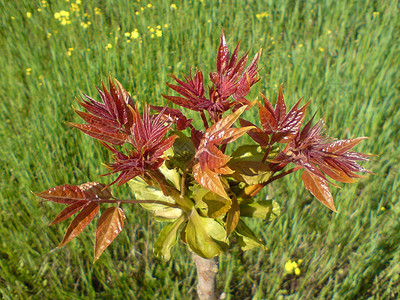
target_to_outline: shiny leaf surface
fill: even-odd
[[[96,202],[92,202],[83,209],[75,218],[71,223],[68,228],[66,233],[62,241],[59,245],[58,247],[61,247],[65,245],[81,233],[87,226],[91,222],[98,212],[100,207],[99,206]]]
[[[333,211],[337,213],[334,203],[332,195],[327,184],[327,181],[311,172],[305,170],[301,177],[306,188],[309,191],[323,204]]]
[[[39,193],[35,193],[35,195],[44,199],[50,201],[57,203],[66,204],[71,204],[76,202],[79,201],[85,200],[86,198],[84,193],[78,186],[65,184],[67,185],[58,186]]]
[[[96,235],[95,248],[94,261],[98,260],[103,252],[112,242],[119,234],[122,230],[124,225],[125,215],[122,209],[118,207],[109,207],[102,213],[98,221],[97,226]]]
[[[179,236],[179,232],[178,231],[181,225],[186,219],[182,216],[176,220],[172,223],[166,225],[161,231],[154,245],[154,249],[153,249],[155,256],[162,260],[167,261],[171,258],[171,248],[175,245],[178,240]]]

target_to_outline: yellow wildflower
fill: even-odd
[[[72,51],[74,51],[74,49],[75,48],[71,47],[67,49],[69,50],[65,53],[69,56],[73,55],[72,54]]]
[[[170,7],[171,11],[172,10],[178,9],[177,8],[176,4],[171,4]]]
[[[26,71],[26,75],[28,75],[28,77],[31,73],[32,69],[31,68],[27,68]]]
[[[40,12],[42,11],[41,8],[38,8],[37,11]]]
[[[162,35],[162,31],[158,29],[157,29],[155,33],[157,37],[161,37]]]
[[[156,36],[153,34],[151,34],[150,37],[153,38]]]
[[[297,276],[301,274],[301,270],[299,266],[303,261],[302,259],[299,259],[297,262],[289,260],[287,261],[284,267],[286,272],[288,273],[297,275]]]
[[[379,15],[379,12],[375,11],[374,13],[373,11],[373,16],[375,17]]]
[[[47,1],[43,0],[41,2],[43,7],[47,7],[48,5]]]
[[[76,12],[80,11],[79,5],[75,3],[71,3],[71,10],[72,12]]]
[[[47,38],[50,38],[52,35],[52,33],[48,32],[47,34]]]
[[[108,43],[105,48],[106,52],[107,51],[113,47],[112,44]]]
[[[80,24],[84,29],[88,28],[91,24],[90,20],[89,22],[85,23],[86,22],[81,22]]]
[[[96,15],[101,15],[101,9],[97,7],[96,8],[95,6],[94,11]]]
[[[152,7],[152,4],[147,4],[147,7],[150,8]]]
[[[135,29],[136,30],[131,33],[131,38],[135,39],[139,38],[140,35],[139,34],[137,30]]]
[[[136,10],[135,15],[139,15],[140,14],[138,10],[137,12]]]
[[[154,28],[150,28],[149,30],[151,33],[155,32],[155,29]]]
[[[264,13],[256,14],[256,18],[258,19],[267,18],[268,17],[268,13],[266,12],[262,12]]]
[[[11,19],[14,20],[16,18],[12,16],[11,15]]]
[[[62,17],[69,17],[70,13],[68,11],[62,10],[61,9],[60,14]]]
[[[61,10],[60,12],[56,12],[54,15],[54,18],[59,20],[62,26],[63,25],[70,24],[71,22],[69,18],[70,14],[68,11]]]
[[[320,47],[317,49],[321,52],[324,52],[324,48]]]
[[[67,19],[62,19],[61,21],[61,25],[64,25],[71,24],[71,21]]]
[[[168,24],[164,24],[164,28],[168,29],[170,25]]]
[[[128,37],[131,35],[129,32],[125,32],[124,34],[127,38]]]
[[[32,13],[31,12],[27,12],[27,14],[26,12],[27,18],[31,18],[32,17]]]
[[[156,28],[160,30],[161,29],[161,25],[157,25]]]
[[[76,4],[78,4],[78,5],[82,3],[82,1],[80,0],[76,0]]]

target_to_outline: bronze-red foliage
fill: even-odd
[[[206,95],[204,87],[204,80],[202,71],[197,71],[193,79],[191,74],[187,77],[185,77],[185,81],[178,79],[175,75],[170,75],[179,85],[168,84],[166,85],[182,96],[176,96],[162,95],[168,100],[180,106],[199,112],[207,111],[214,122],[218,121],[222,114],[233,107],[236,109],[241,106],[251,103],[245,98],[249,92],[251,87],[259,80],[259,70],[257,64],[261,54],[261,50],[256,54],[249,66],[245,69],[248,57],[248,52],[238,60],[239,48],[239,43],[235,48],[231,57],[223,31],[220,37],[220,43],[217,54],[216,65],[216,71],[209,74],[210,79],[213,85],[208,89],[208,95]]]

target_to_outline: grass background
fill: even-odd
[[[369,136],[356,150],[379,155],[374,161],[363,165],[376,173],[333,192],[339,214],[331,213],[305,191],[298,176],[291,176],[275,184],[266,192],[282,205],[282,216],[270,223],[255,222],[249,225],[264,239],[269,250],[241,252],[236,250],[221,257],[218,287],[230,299],[396,299],[400,297],[399,148],[400,111],[399,86],[399,7],[397,1],[153,1],[10,1],[0,0],[0,37],[0,168],[0,294],[6,299],[195,299],[195,270],[188,251],[181,245],[175,248],[172,260],[166,263],[156,260],[152,253],[152,246],[160,227],[139,207],[124,206],[127,216],[125,229],[97,263],[93,265],[94,223],[65,248],[53,250],[62,238],[68,224],[46,227],[62,207],[41,201],[30,193],[66,183],[73,184],[106,179],[97,177],[106,171],[101,163],[110,161],[110,156],[97,142],[65,125],[64,121],[78,121],[71,108],[80,91],[96,96],[95,87],[111,73],[141,102],[164,103],[160,94],[168,92],[164,81],[171,82],[167,74],[186,75],[192,66],[202,68],[206,73],[214,69],[219,34],[223,27],[231,49],[240,39],[243,51],[250,49],[250,56],[263,47],[261,80],[254,89],[266,93],[270,99],[275,99],[278,85],[283,82],[286,99],[291,106],[300,97],[313,100],[308,111],[326,119],[329,135],[342,138]],[[300,275],[288,274],[283,266],[289,260],[303,259]],[[54,14],[63,10],[70,13],[65,26]],[[126,187],[114,192],[126,199],[130,194]],[[129,39],[124,34],[136,30],[140,37]],[[152,36],[157,31],[156,25],[161,25],[162,37]]]

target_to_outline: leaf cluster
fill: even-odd
[[[99,211],[100,204],[115,202],[116,206],[108,207],[100,216],[96,232],[95,261],[123,229],[125,217],[120,205],[124,203],[138,203],[153,214],[156,220],[166,223],[154,245],[154,252],[157,257],[166,260],[170,259],[172,246],[180,240],[201,257],[210,258],[227,251],[237,243],[244,251],[255,247],[264,248],[263,244],[245,223],[245,218],[257,218],[268,221],[280,215],[277,201],[259,199],[256,195],[267,185],[293,172],[301,171],[304,187],[322,203],[330,209],[336,211],[328,184],[334,184],[327,177],[340,182],[352,182],[361,177],[358,172],[369,172],[357,163],[368,160],[369,155],[351,151],[365,137],[343,140],[335,140],[325,135],[323,119],[313,124],[313,118],[303,126],[305,115],[309,102],[300,107],[301,99],[288,111],[281,84],[275,106],[261,93],[262,102],[245,99],[253,85],[259,81],[259,70],[257,65],[261,55],[260,49],[247,67],[248,53],[239,58],[239,43],[235,48],[231,56],[223,32],[217,52],[216,71],[209,73],[209,87],[206,93],[204,74],[199,70],[181,79],[171,74],[176,83],[166,85],[179,95],[162,95],[180,109],[145,105],[142,115],[129,94],[118,81],[110,77],[108,90],[102,83],[102,90],[98,88],[102,103],[86,95],[77,102],[88,112],[74,110],[87,124],[69,124],[97,140],[113,154],[113,162],[107,165],[110,172],[104,175],[118,173],[118,178],[109,184],[89,183],[77,186],[67,185],[59,186],[37,194],[47,200],[67,205],[51,224],[56,224],[78,213],[70,225],[60,246],[65,245],[82,232]],[[136,199],[124,200],[114,198],[109,188],[114,182],[117,186],[128,182]],[[229,153],[227,146],[244,135],[250,136],[254,143],[241,145]],[[192,120],[185,116],[185,109],[194,110],[201,121],[201,127],[194,126]],[[258,109],[258,120],[247,121],[243,112]]]

